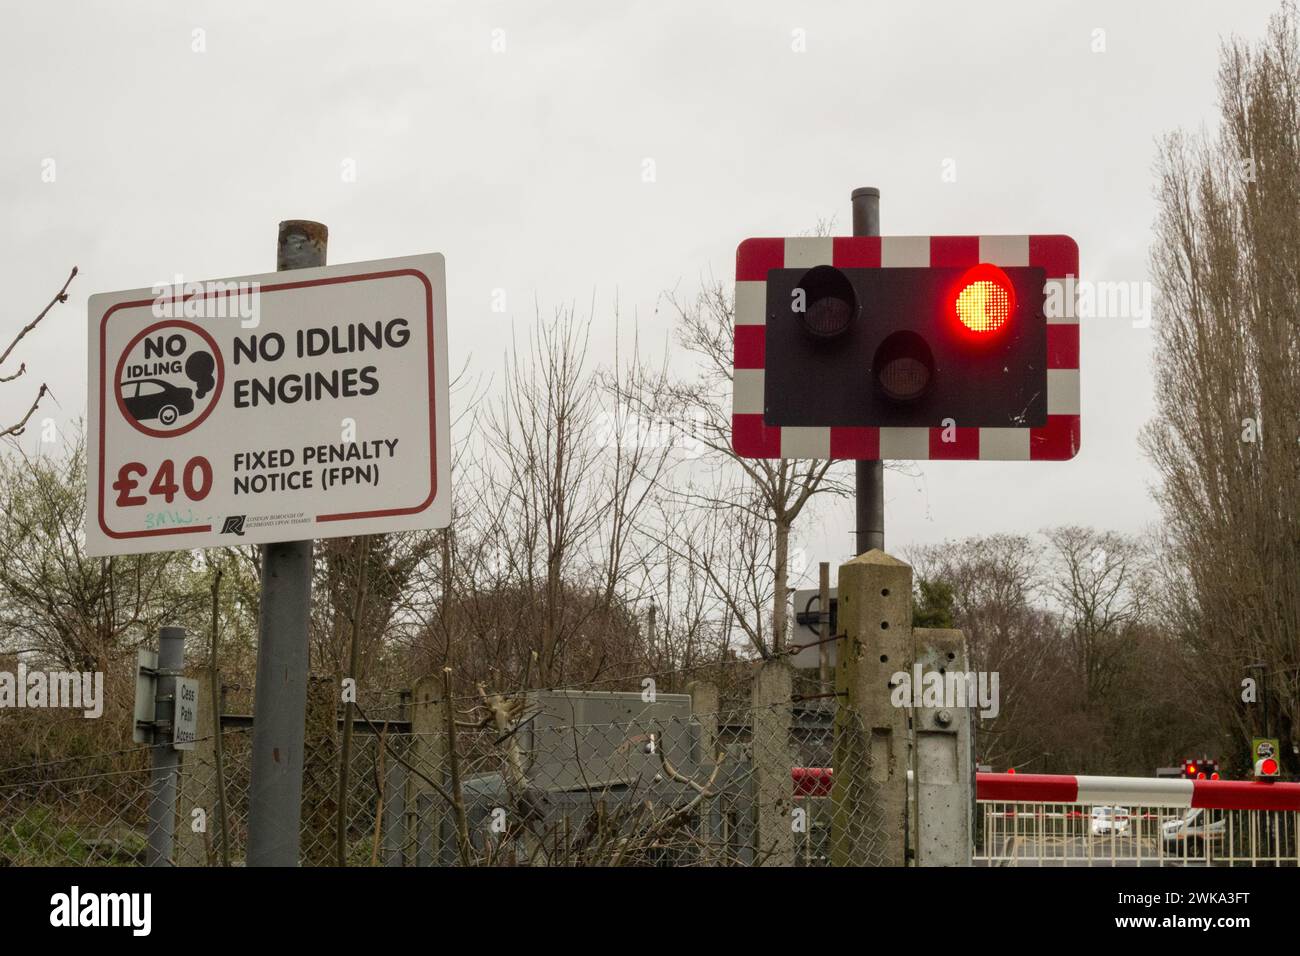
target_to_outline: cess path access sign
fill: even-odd
[[[185,549],[446,527],[450,517],[447,343],[444,259],[434,254],[94,295],[89,300],[89,409],[87,547],[91,556]]]

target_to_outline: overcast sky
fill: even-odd
[[[860,184],[880,187],[884,234],[1068,233],[1078,240],[1085,279],[1140,282],[1147,278],[1155,138],[1166,130],[1214,125],[1218,44],[1229,33],[1258,37],[1276,2],[1004,3],[585,2],[581,3],[188,2],[100,4],[29,0],[7,4],[0,36],[0,191],[4,329],[26,322],[78,264],[72,300],[20,347],[32,377],[0,388],[0,421],[18,418],[42,378],[59,400],[44,407],[61,424],[86,413],[86,297],[172,278],[205,279],[274,270],[276,227],[281,218],[315,218],[329,225],[331,263],[440,251],[447,257],[451,363],[497,373],[514,324],[572,300],[584,314],[595,303],[594,355],[611,353],[614,301],[653,343],[664,342],[669,315],[654,308],[663,289],[693,290],[708,275],[731,279],[736,244],[747,236],[799,235],[834,217],[837,235],[850,232],[849,191]],[[1105,318],[1082,325],[1082,453],[1070,463],[921,463],[918,478],[888,478],[887,543],[892,552],[916,543],[1070,522],[1135,532],[1156,519],[1152,471],[1136,441],[1152,412],[1152,330]],[[801,536],[808,562],[843,560],[851,551],[852,503],[824,507]],[[493,290],[505,289],[508,312],[492,312]],[[649,158],[656,181],[642,181]]]

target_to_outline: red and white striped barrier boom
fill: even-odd
[[[990,802],[1002,802],[1150,806],[1236,810],[1300,811],[1300,784],[1262,781],[1239,781],[1030,774],[977,773],[977,799]]]
[[[1260,781],[1228,781],[1069,775],[977,773],[977,799],[987,802],[1150,806],[1236,810],[1300,811],[1300,783]],[[792,769],[795,796],[830,796],[833,771],[829,768],[797,767]]]

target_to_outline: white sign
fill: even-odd
[[[793,598],[794,626],[787,644],[800,645],[801,649],[789,659],[793,667],[803,669],[814,669],[820,667],[821,641],[820,625],[816,617],[820,611],[820,589],[795,590]],[[830,665],[833,669],[837,660],[837,645],[834,640],[826,644]],[[833,606],[837,606],[837,588],[830,588],[830,596]]]
[[[197,733],[198,717],[199,685],[196,679],[176,678],[175,690],[172,747],[176,750],[194,750]]]
[[[450,521],[448,374],[444,260],[440,253],[95,295],[89,301],[89,424],[86,534],[90,556],[237,545],[445,527]]]

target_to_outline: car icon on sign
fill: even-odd
[[[174,424],[180,416],[194,412],[193,390],[179,387],[158,379],[136,379],[122,382],[120,386],[123,402],[127,410],[137,422],[156,419],[167,427]]]

